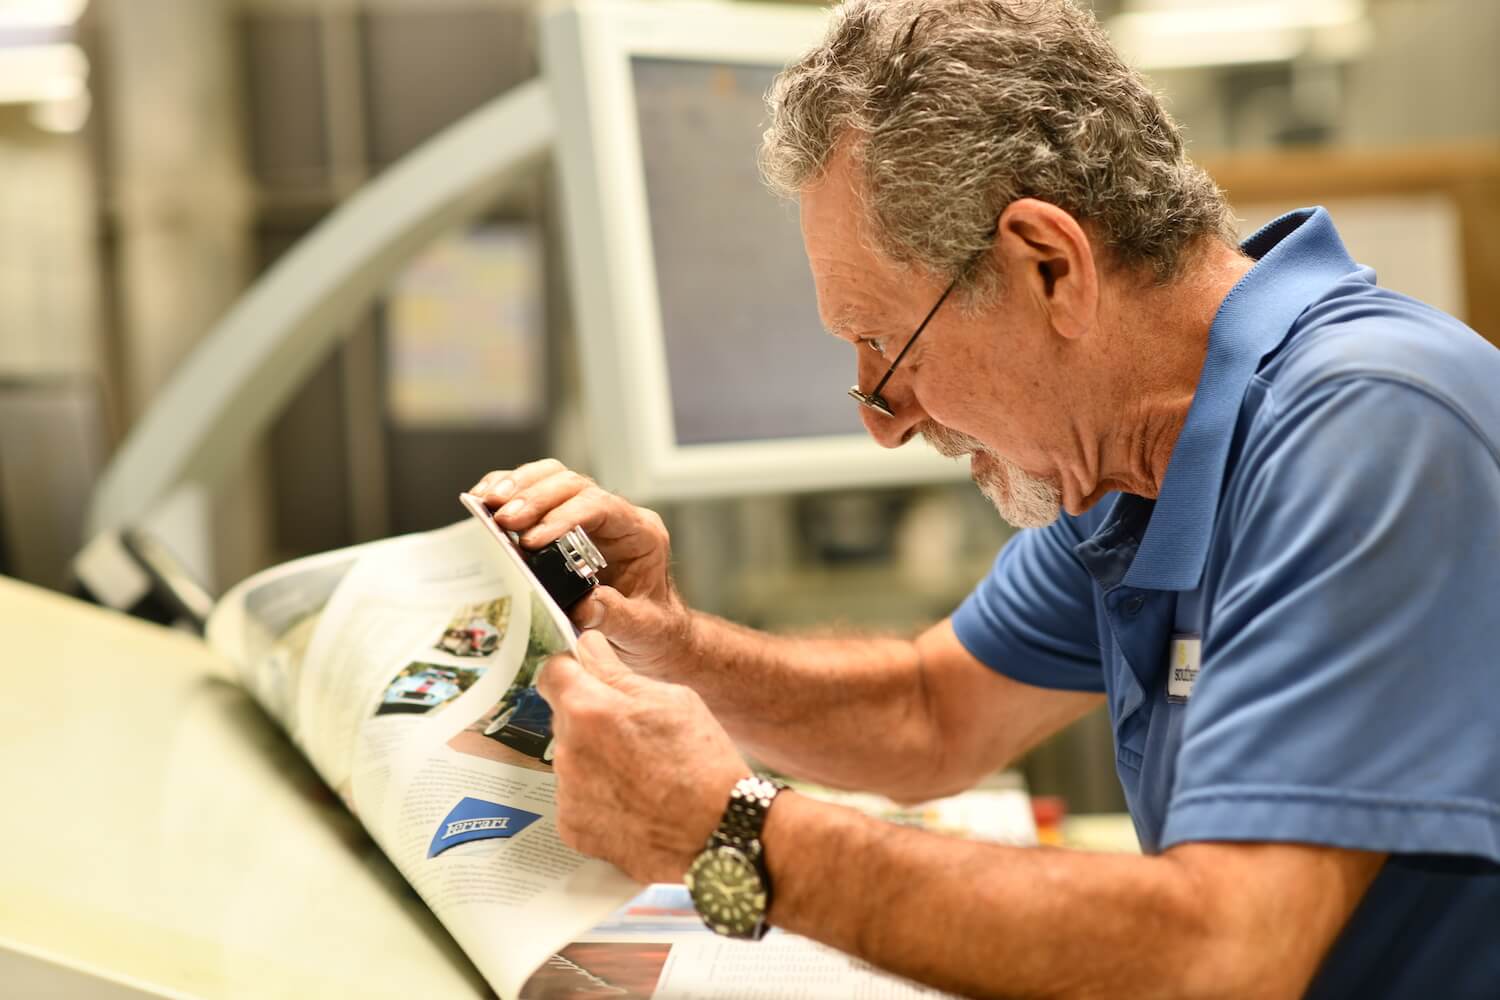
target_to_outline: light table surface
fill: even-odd
[[[465,997],[489,995],[477,971],[269,719],[225,675],[227,668],[202,641],[0,577],[0,854],[0,997],[141,997]]]

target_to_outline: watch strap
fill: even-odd
[[[733,787],[723,816],[711,839],[711,843],[722,843],[734,846],[757,858],[761,855],[760,840],[769,808],[776,795],[787,786],[779,782],[756,776],[749,776],[742,779]]]

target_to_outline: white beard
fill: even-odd
[[[981,491],[996,508],[1002,518],[1017,528],[1043,528],[1057,520],[1061,505],[1061,493],[1056,485],[1026,473],[1013,463],[997,455],[975,438],[931,421],[924,421],[918,432],[938,453],[955,458],[971,455],[971,476]]]

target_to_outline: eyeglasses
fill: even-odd
[[[871,392],[867,394],[861,391],[857,385],[850,388],[848,394],[863,406],[889,417],[894,417],[893,410],[880,393],[912,346],[957,285],[956,278],[945,290],[907,341],[890,366]]]

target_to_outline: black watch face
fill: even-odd
[[[721,845],[707,849],[698,855],[686,874],[685,881],[698,911],[708,925],[717,933],[733,937],[753,937],[765,918],[767,903],[765,887],[753,861],[742,850],[726,845]]]

